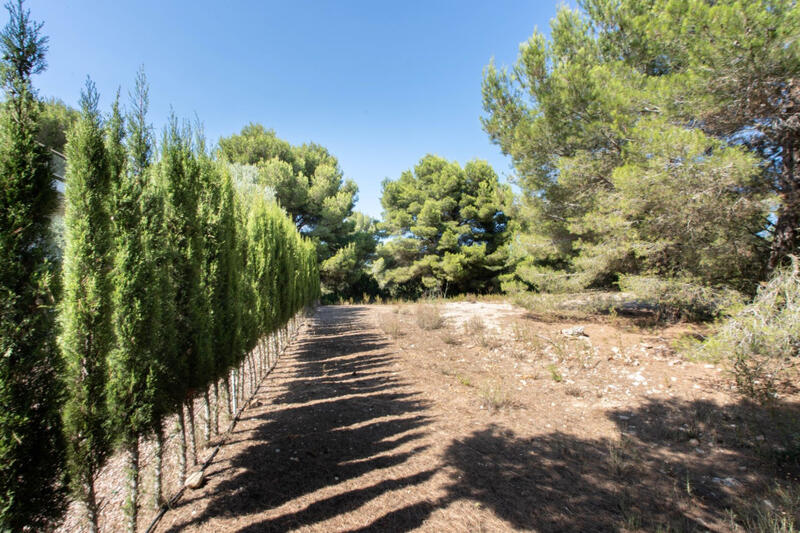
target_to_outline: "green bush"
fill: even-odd
[[[797,259],[793,258],[792,267],[776,271],[771,280],[761,288],[752,303],[742,307],[723,323],[717,332],[695,349],[698,356],[710,358],[730,358],[739,391],[746,396],[762,403],[774,398],[776,385],[788,369],[795,365],[800,347],[800,279]]]
[[[728,310],[743,303],[743,296],[737,291],[727,288],[710,287],[696,282],[689,278],[665,278],[631,275],[622,275],[617,283],[621,291],[632,293],[639,302],[654,309],[659,318],[673,320],[683,319],[703,321],[719,318]]]

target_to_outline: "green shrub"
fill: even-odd
[[[733,289],[709,287],[687,278],[662,278],[646,276],[622,275],[617,283],[622,291],[631,293],[638,299],[640,303],[652,307],[656,312],[659,318],[672,320],[683,319],[704,321],[721,317],[727,310],[743,302],[743,296]]]
[[[769,282],[761,288],[752,303],[742,307],[723,323],[717,332],[697,348],[696,356],[714,359],[726,357],[730,359],[739,391],[746,396],[763,403],[774,397],[775,387],[787,370],[795,364],[800,348],[800,279],[797,259],[793,259],[792,268],[778,270]]]

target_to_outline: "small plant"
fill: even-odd
[[[401,322],[396,318],[392,316],[387,315],[383,315],[380,320],[379,326],[384,332],[386,334],[393,339],[397,339],[403,335],[402,326]]]
[[[563,377],[560,373],[556,364],[548,364],[547,369],[550,373],[551,377],[553,381],[559,383],[563,381]]]
[[[440,337],[442,341],[446,344],[451,345],[457,345],[461,343],[460,338],[452,331],[446,328],[442,333]]]
[[[435,330],[443,327],[445,321],[438,306],[427,304],[421,304],[417,306],[416,313],[416,322],[419,327],[424,330]]]
[[[508,406],[512,403],[507,390],[498,384],[489,384],[481,388],[479,394],[489,409],[496,411]]]
[[[468,377],[461,374],[456,374],[456,379],[457,377],[458,382],[465,386],[470,387],[474,386],[473,385],[472,381]]]
[[[493,349],[499,347],[501,344],[500,340],[496,337],[485,332],[483,332],[477,336],[478,343],[482,348]]]
[[[472,337],[476,337],[483,334],[486,330],[486,326],[482,319],[478,316],[473,316],[464,323],[464,328],[465,334]]]

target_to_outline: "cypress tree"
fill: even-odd
[[[127,502],[128,530],[135,532],[138,512],[139,437],[159,427],[169,401],[164,395],[171,385],[166,379],[172,360],[165,340],[171,337],[167,318],[171,316],[171,300],[166,270],[162,266],[166,236],[164,230],[164,209],[161,193],[152,177],[151,161],[152,137],[146,118],[148,102],[146,79],[140,70],[132,98],[132,110],[127,119],[126,145],[127,159],[126,169],[116,176],[113,225],[114,243],[114,268],[113,319],[117,343],[109,358],[108,398],[110,425],[127,458],[129,497]],[[112,166],[117,172],[122,169],[119,146],[122,138],[121,118],[116,104],[107,135],[108,151],[114,153]]]
[[[0,530],[20,530],[25,526],[42,530],[64,511],[63,487],[59,484],[63,471],[63,442],[59,410],[63,387],[57,378],[61,366],[54,335],[54,255],[50,246],[49,224],[57,199],[47,149],[36,142],[39,105],[30,78],[45,69],[46,37],[41,36],[41,23],[34,22],[20,0],[7,5],[9,21],[0,34],[0,50],[2,54],[2,80],[5,99],[0,117],[0,279]]]
[[[180,127],[174,114],[164,132],[160,168],[160,182],[165,198],[167,231],[172,237],[172,259],[171,264],[175,295],[175,344],[177,353],[182,360],[181,390],[190,425],[189,432],[193,463],[197,463],[194,423],[193,399],[196,393],[204,388],[210,378],[210,346],[208,334],[208,307],[202,284],[202,267],[205,256],[198,212],[200,192],[199,166],[192,149],[189,127]]]
[[[93,83],[88,80],[81,98],[81,118],[69,133],[66,148],[67,161],[65,203],[65,249],[63,259],[63,295],[61,311],[62,330],[60,340],[62,353],[65,361],[67,397],[63,415],[67,446],[67,457],[73,493],[85,504],[90,530],[97,531],[97,506],[94,489],[94,481],[108,453],[108,439],[105,424],[107,415],[105,402],[106,360],[112,346],[110,264],[111,239],[108,207],[110,184],[101,120],[97,107],[98,96]]]
[[[208,252],[207,270],[208,274],[207,289],[211,309],[210,322],[214,393],[217,403],[213,415],[214,432],[218,433],[219,392],[218,381],[224,378],[236,361],[241,314],[241,303],[239,299],[239,273],[240,267],[238,255],[236,199],[230,174],[209,160],[202,159],[205,190],[211,192],[204,195],[204,201],[209,207],[210,212],[206,247]]]

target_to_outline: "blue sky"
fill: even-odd
[[[490,141],[480,126],[482,70],[493,56],[498,64],[512,64],[520,45],[537,27],[546,32],[559,4],[555,2],[497,0],[489,1],[293,1],[289,2],[243,1],[150,1],[28,0],[32,18],[44,22],[44,32],[51,39],[47,71],[34,80],[42,96],[55,96],[75,106],[86,75],[91,76],[101,94],[101,104],[106,111],[117,88],[121,86],[124,103],[138,67],[143,64],[150,84],[152,122],[159,132],[172,106],[179,117],[200,118],[210,142],[239,131],[247,122],[260,122],[294,145],[311,140],[325,146],[338,157],[345,175],[359,184],[358,210],[380,217],[380,182],[385,178],[395,179],[428,152],[463,163],[473,158],[487,159],[501,176],[510,175],[510,163]]]

